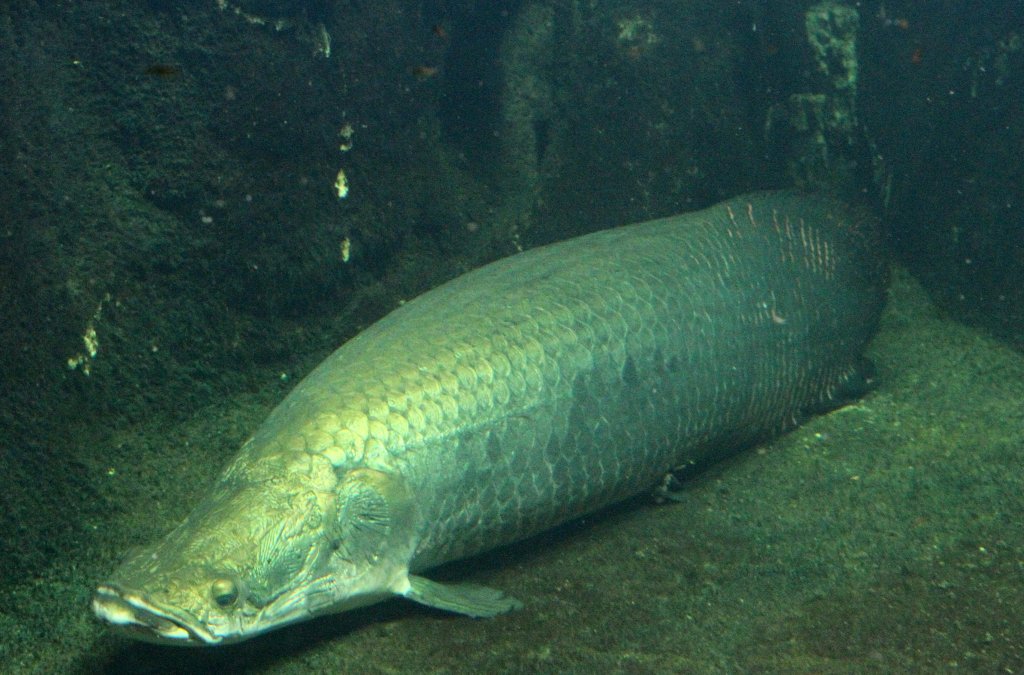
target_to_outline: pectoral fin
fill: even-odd
[[[402,594],[407,598],[424,605],[477,618],[485,618],[521,608],[522,603],[499,590],[472,584],[444,584],[414,575],[409,575],[409,589]]]

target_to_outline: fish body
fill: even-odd
[[[654,487],[672,470],[704,462],[792,426],[807,415],[837,406],[862,390],[861,355],[878,322],[886,279],[876,220],[829,197],[789,192],[761,192],[738,197],[702,211],[608,230],[521,253],[467,273],[405,304],[343,345],[303,379],[247,441],[202,502],[166,539],[129,557],[96,592],[93,604],[97,616],[146,640],[191,646],[237,641],[289,623],[401,596],[435,607],[479,617],[518,607],[517,601],[489,588],[436,583],[418,574],[435,566],[509,543]]]

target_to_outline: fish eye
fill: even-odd
[[[219,606],[223,608],[227,608],[233,605],[239,597],[238,589],[236,585],[231,579],[221,578],[215,580],[211,587],[211,594],[214,601]]]

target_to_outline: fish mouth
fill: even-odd
[[[213,645],[221,642],[221,638],[204,629],[180,613],[163,609],[151,603],[142,595],[111,585],[102,585],[97,588],[92,601],[92,608],[97,617],[137,639],[157,644],[186,646]]]

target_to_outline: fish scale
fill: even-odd
[[[98,591],[93,605],[100,617],[153,641],[204,645],[237,640],[316,615],[368,604],[396,593],[435,607],[488,617],[519,604],[489,588],[434,583],[414,573],[517,540],[662,483],[668,471],[707,461],[792,426],[808,414],[835,407],[862,390],[861,353],[876,327],[883,300],[885,264],[878,252],[879,226],[868,214],[827,197],[786,191],[748,194],[699,212],[604,231],[516,255],[458,277],[397,309],[338,349],[300,382],[254,434],[193,514],[161,543],[131,558]]]

